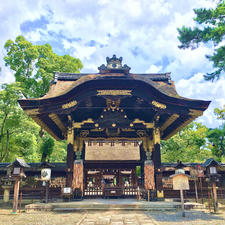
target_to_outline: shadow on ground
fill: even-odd
[[[190,210],[192,211],[186,211],[185,213],[185,217],[182,217],[182,213],[181,211],[175,212],[162,212],[160,213],[146,212],[146,214],[154,218],[154,220],[155,220],[159,222],[181,222],[181,223],[190,221],[200,221],[198,220],[205,221],[209,221],[207,222],[214,221],[220,221],[224,223],[224,218],[222,215],[222,213],[215,214],[211,214],[207,212],[195,210]]]

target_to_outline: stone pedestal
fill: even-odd
[[[155,188],[154,172],[154,165],[152,160],[146,160],[144,166],[144,186],[146,190],[154,190]]]
[[[80,189],[83,194],[83,185],[84,173],[83,164],[83,160],[76,160],[74,161],[73,174],[73,178],[72,187],[73,191],[75,189]]]
[[[3,202],[5,203],[9,202],[10,190],[11,186],[9,186],[3,185],[2,188],[4,189]]]

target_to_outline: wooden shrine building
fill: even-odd
[[[169,73],[153,74],[136,74],[130,73],[130,68],[126,65],[122,65],[122,57],[118,59],[115,55],[111,58],[106,58],[107,64],[99,67],[99,73],[81,74],[55,73],[55,79],[51,84],[49,92],[45,96],[34,99],[20,99],[19,103],[25,112],[44,129],[57,140],[67,140],[67,185],[75,189],[80,189],[85,196],[88,192],[88,188],[95,188],[99,196],[107,194],[107,187],[110,186],[110,193],[119,196],[127,186],[134,189],[142,185],[147,190],[154,190],[158,196],[163,196],[160,145],[160,140],[166,140],[201,115],[207,108],[210,102],[185,98],[178,95]],[[136,166],[141,166],[142,180],[138,182],[136,171]]]

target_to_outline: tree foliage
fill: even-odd
[[[50,160],[50,155],[52,154],[54,147],[54,142],[53,138],[52,138],[48,135],[46,134],[44,138],[42,139],[42,143],[40,147],[40,151],[42,155],[41,160],[42,162],[46,162],[49,158]]]
[[[207,135],[208,140],[210,144],[210,147],[214,156],[215,156],[218,161],[220,161],[223,159],[221,158],[225,156],[225,124],[223,124],[220,128],[210,129]]]
[[[10,161],[17,157],[24,157],[29,160],[29,157],[32,152],[36,153],[36,140],[35,135],[39,133],[37,133],[38,126],[29,118],[26,115],[20,107],[18,106],[17,99],[22,96],[21,91],[21,87],[18,86],[17,83],[7,84],[2,85],[2,89],[0,92],[0,161]]]
[[[210,149],[209,148],[208,150],[206,137],[207,137],[208,128],[200,123],[194,123],[190,124],[183,129],[178,133],[166,141],[162,141],[161,148],[162,146],[162,161],[167,162],[176,162],[179,160],[183,162],[198,162],[206,160],[208,158],[212,157]]]
[[[225,105],[222,109],[218,108],[216,108],[215,107],[214,112],[217,117],[217,119],[225,120]]]
[[[225,46],[223,42],[225,37],[225,1],[220,1],[215,9],[208,9],[204,8],[194,9],[196,16],[194,19],[197,22],[196,27],[192,28],[183,26],[182,28],[178,28],[179,35],[178,38],[182,44],[178,47],[183,49],[187,48],[191,48],[193,49],[198,47],[200,43],[208,44],[212,43],[214,50],[214,54],[210,56],[206,56],[209,60],[213,62],[213,64],[215,71],[211,73],[208,73],[204,76],[206,80],[211,80],[218,79],[223,71],[225,73]]]
[[[6,66],[9,66],[12,71],[13,69],[16,82],[20,82],[19,83],[22,89],[22,93],[26,98],[43,96],[49,90],[50,82],[53,78],[53,72],[57,71],[58,72],[78,73],[82,67],[82,63],[79,59],[72,57],[68,55],[60,56],[54,53],[50,45],[49,44],[39,45],[34,45],[30,42],[26,40],[23,36],[18,36],[15,41],[9,40],[5,43],[5,49],[7,54],[4,58]]]
[[[15,160],[15,157],[19,157],[23,158],[28,162],[37,162],[49,159],[53,161],[65,161],[66,157],[66,145],[64,141],[61,142],[53,140],[47,133],[40,132],[40,128],[31,118],[27,116],[17,103],[18,99],[23,97],[27,98],[34,97],[39,97],[43,95],[48,91],[53,75],[53,71],[73,73],[78,73],[82,66],[81,61],[68,55],[60,56],[56,55],[49,44],[41,45],[34,45],[26,40],[23,36],[18,36],[15,41],[9,40],[5,43],[6,56],[4,57],[5,63],[14,73],[16,82],[11,84],[5,84],[1,86],[0,93],[0,162],[9,162]]]

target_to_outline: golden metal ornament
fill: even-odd
[[[72,128],[68,128],[67,133],[67,144],[73,144],[74,142],[74,129]]]
[[[110,108],[113,112],[114,111],[119,109],[120,102],[120,99],[115,100],[115,101],[108,98],[106,100],[107,109],[110,110]]]
[[[153,131],[153,138],[154,144],[160,144],[160,137],[161,139],[160,134],[160,129],[158,128],[154,128]]]
[[[76,104],[77,106],[77,102],[78,101],[74,100],[70,102],[62,105],[62,108],[65,109],[71,108],[75,106]]]
[[[137,118],[133,121],[133,124],[136,124],[141,123],[147,127],[145,128],[153,128],[154,127],[154,123],[147,123],[143,120],[141,120]]]
[[[98,96],[107,95],[117,96],[118,95],[130,95],[128,96],[133,95],[131,94],[132,90],[97,90],[97,94]]]
[[[158,102],[154,100],[152,101],[152,105],[153,105],[158,108],[162,109],[166,109],[167,107],[165,104]]]
[[[87,137],[89,134],[89,130],[82,130],[80,133],[80,137]]]
[[[88,118],[88,119],[81,122],[73,122],[73,128],[82,128],[80,127],[86,123],[94,123],[94,121],[90,118]]]

